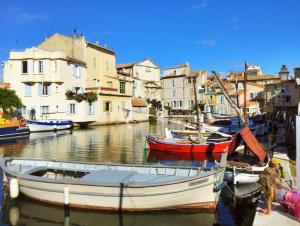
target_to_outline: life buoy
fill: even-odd
[[[26,124],[26,120],[22,119],[19,121],[20,126],[24,127]]]

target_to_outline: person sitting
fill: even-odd
[[[272,210],[272,200],[276,201],[282,204],[287,210],[292,212],[299,222],[300,220],[300,192],[286,187],[282,183],[282,176],[280,172],[280,164],[276,163],[270,161],[270,167],[265,170],[260,176],[260,182],[264,193],[265,199],[267,205],[265,209],[262,209],[262,213],[267,215],[271,214]]]

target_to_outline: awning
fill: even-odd
[[[132,107],[147,107],[148,105],[146,100],[141,98],[132,98],[131,101]]]
[[[239,132],[241,133],[239,133],[252,153],[258,157],[261,163],[263,163],[267,154],[265,150],[262,147],[255,137],[251,131],[248,127],[245,127],[244,129]]]

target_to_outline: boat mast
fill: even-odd
[[[198,103],[197,96],[196,83],[197,75],[190,78],[193,80],[194,96],[195,103],[196,109],[197,125],[196,129],[197,128],[198,129],[199,137],[198,136],[199,140],[199,143],[204,143],[206,142],[202,135],[201,130],[201,126],[199,117],[200,111]]]
[[[230,98],[221,80],[216,72],[217,71],[212,71],[212,73],[214,76],[216,80],[216,81],[221,89],[225,97],[229,103],[233,108],[236,112],[238,116],[242,122],[244,127],[247,127],[246,121],[245,120],[238,108],[237,106]]]
[[[244,118],[246,121],[247,114],[246,110],[246,106],[247,102],[246,104],[247,98],[247,72],[248,66],[245,60],[244,76]]]
[[[196,78],[198,77],[194,76],[190,79],[193,79],[194,97],[196,107],[197,121],[197,127],[199,130],[200,133],[200,125],[199,112],[200,114],[199,107],[197,98],[196,83]]]

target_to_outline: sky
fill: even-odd
[[[126,63],[138,61],[145,58],[150,58],[163,68],[188,62],[193,70],[199,69],[216,70],[220,72],[237,71],[243,69],[245,60],[251,65],[260,65],[264,73],[277,74],[282,64],[286,64],[291,72],[295,66],[300,66],[300,0],[154,0],[150,1],[140,0],[81,1],[69,0],[18,0],[0,0],[0,62],[8,60],[10,51],[28,48],[37,45],[46,38],[56,33],[72,35],[74,28],[92,42],[98,41],[101,45],[105,44],[117,53],[117,63]],[[0,82],[2,79],[2,66],[0,72]]]

